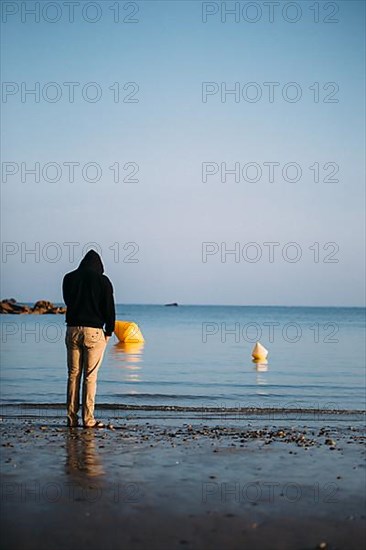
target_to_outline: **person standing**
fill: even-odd
[[[95,399],[97,383],[97,377],[107,343],[114,329],[115,321],[115,308],[112,283],[104,273],[104,268],[101,258],[97,252],[90,250],[83,258],[78,268],[64,276],[62,287],[64,301],[67,307],[66,314],[66,339],[68,375],[67,386],[67,422],[69,427],[74,427],[78,425],[78,414],[80,403],[80,384],[83,376],[82,393],[82,418],[84,427],[104,427],[103,423],[94,418]]]

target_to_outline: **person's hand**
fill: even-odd
[[[105,333],[105,340],[107,344],[110,338],[110,336],[107,336]]]

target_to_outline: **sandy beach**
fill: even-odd
[[[10,550],[85,548],[89,550],[144,549],[229,549],[250,548],[273,549],[343,549],[362,548],[365,541],[365,453],[362,414],[320,413],[300,416],[290,412],[281,416],[265,411],[231,414],[162,410],[99,410],[99,417],[111,427],[103,429],[66,428],[62,409],[6,407],[3,411],[1,424],[2,444],[1,520],[2,548]]]

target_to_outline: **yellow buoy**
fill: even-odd
[[[252,357],[256,360],[265,361],[268,355],[268,351],[264,346],[259,343],[261,342],[257,342],[254,347],[252,353]]]
[[[117,320],[115,323],[114,331],[116,335],[120,342],[129,343],[143,343],[144,339],[142,334],[137,324],[133,322],[125,321],[121,321]]]
[[[119,352],[120,351],[121,351],[128,356],[130,356],[129,360],[131,360],[131,357],[137,357],[141,355],[144,348],[144,342],[119,342],[115,345]],[[137,360],[140,361],[140,358]]]
[[[268,361],[265,359],[253,359],[252,361],[255,365],[257,372],[264,372],[268,370]]]

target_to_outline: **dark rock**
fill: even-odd
[[[0,302],[0,314],[63,314],[67,311],[65,307],[56,306],[49,301],[41,300],[37,301],[32,308],[26,305],[17,303],[14,299],[5,299]]]
[[[48,301],[44,300],[40,300],[36,302],[33,307],[33,310],[40,309],[50,309],[54,307],[52,303]]]
[[[35,303],[35,304],[33,308],[32,313],[39,314],[63,314],[66,312],[66,308],[56,306],[51,302],[44,300],[40,300]]]
[[[5,314],[13,314],[30,313],[31,310],[30,307],[23,304],[19,304],[14,302],[12,298],[11,300],[2,300],[0,303],[0,313]]]

